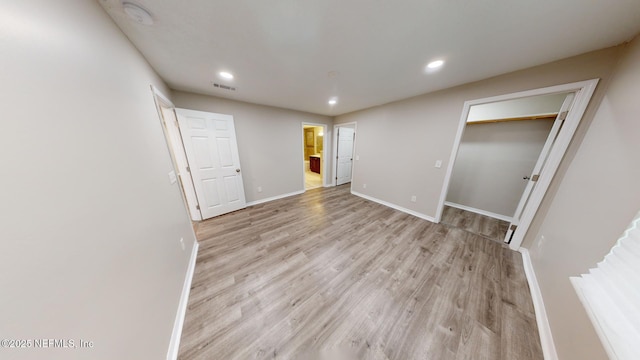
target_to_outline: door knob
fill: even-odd
[[[235,170],[237,173],[240,173],[240,169],[239,168]]]
[[[524,176],[523,179],[526,180],[530,180],[530,177],[528,176]]]

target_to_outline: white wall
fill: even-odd
[[[303,164],[303,142],[302,123],[327,124],[324,136],[327,140],[326,150],[331,151],[330,139],[332,139],[333,121],[331,117],[272,107],[241,102],[209,96],[178,91],[174,91],[172,99],[176,107],[233,115],[235,126],[245,191],[247,202],[252,202],[297,192],[304,191]],[[327,160],[325,175],[327,183],[331,183],[330,178],[332,162]],[[263,192],[258,192],[258,186],[262,187]]]
[[[0,349],[0,359],[164,359],[166,355],[194,237],[177,185],[170,185],[167,175],[172,166],[150,89],[150,83],[168,92],[164,84],[95,1],[71,0],[33,0],[29,1],[5,1],[0,4],[0,97],[3,107],[2,130],[0,134],[0,243],[0,335],[10,339],[68,339],[93,341],[94,349]],[[188,247],[183,251],[179,243],[181,236]]]
[[[447,165],[452,149],[464,102],[471,100],[549,86],[596,78],[607,80],[621,50],[617,47],[591,53],[461,86],[336,117],[335,124],[358,121],[356,155],[361,158],[355,162],[352,186],[354,190],[374,198],[388,202],[431,217],[435,217]],[[584,124],[579,127],[574,138],[574,144],[579,142],[593,114],[593,105],[587,109]],[[602,90],[599,86],[592,102],[597,104],[602,95]],[[434,168],[436,160],[443,160],[441,168]],[[570,149],[566,158],[571,158],[576,149]],[[434,76],[446,76],[444,69]],[[412,194],[418,198],[415,203],[410,201]],[[559,173],[565,170],[562,164]]]
[[[600,261],[608,252],[640,207],[640,160],[640,117],[640,39],[636,38],[628,47],[622,59],[587,132],[559,187],[552,195],[553,199],[548,208],[540,216],[540,224],[537,231],[529,231],[524,245],[529,249],[543,296],[560,359],[603,359],[607,358],[593,332],[592,327],[569,281],[569,277],[583,273]]]
[[[496,123],[468,124],[462,138],[454,167],[446,200],[453,203],[511,218],[514,214],[527,183],[523,177],[531,174],[553,124],[552,118],[542,120],[514,121]]]

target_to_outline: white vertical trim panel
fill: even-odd
[[[535,273],[528,250],[522,247],[518,250],[522,255],[523,265],[528,283],[534,307],[540,340],[544,358],[546,360],[558,360],[557,352],[555,346],[542,295]]]
[[[195,241],[193,247],[188,267],[178,308],[171,337],[167,354],[167,360],[177,360],[182,331],[188,303],[192,280],[194,275],[197,256],[199,245],[198,241]]]

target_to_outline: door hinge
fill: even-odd
[[[558,118],[561,120],[565,120],[568,114],[568,111],[564,111],[560,113]]]
[[[200,210],[200,206],[198,205],[196,205],[196,209],[199,210]]]
[[[531,181],[536,182],[538,181],[539,177],[539,175],[535,174],[537,175],[533,175],[531,179]]]
[[[515,231],[517,229],[517,225],[513,224],[510,226],[510,229],[511,231]]]
[[[187,165],[186,170],[187,172],[191,172],[190,169],[189,165],[188,167]]]

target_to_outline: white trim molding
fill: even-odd
[[[256,205],[264,203],[281,199],[288,197],[297,195],[302,194],[306,191],[304,190],[300,190],[302,191],[298,191],[279,195],[250,202],[246,203],[247,207]]]
[[[177,360],[180,342],[181,336],[188,303],[192,280],[194,275],[197,256],[199,245],[197,239],[194,243],[185,278],[176,316],[167,354],[167,360]]]
[[[393,204],[376,198],[353,191],[351,191],[351,194],[358,196],[363,198],[397,210],[411,215],[431,222],[435,222],[434,218],[430,216]]]
[[[544,358],[546,360],[558,360],[558,358],[550,326],[541,292],[535,273],[528,249],[521,247],[518,250],[522,256],[524,270],[528,283],[534,307],[540,340]]]
[[[463,210],[475,213],[493,218],[505,221],[510,222],[512,221],[512,217],[507,216],[475,208],[447,201],[445,201],[445,205]]]

